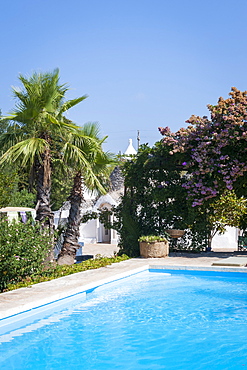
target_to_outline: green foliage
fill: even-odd
[[[10,170],[6,168],[0,170],[0,208],[8,206],[17,207],[29,207],[34,208],[35,204],[36,197],[34,193],[29,192],[27,187],[28,187],[24,180],[25,174],[19,174],[17,170],[13,169]]]
[[[81,223],[85,223],[89,221],[89,220],[96,219],[99,217],[98,213],[93,211],[89,211],[84,214],[83,215],[81,219]]]
[[[215,202],[211,204],[212,212],[210,212],[208,218],[213,230],[217,231],[224,234],[226,226],[239,227],[241,218],[247,211],[247,207],[246,205],[247,199],[243,198],[244,197],[238,198],[234,191],[228,190],[218,198]]]
[[[137,240],[140,242],[144,242],[148,243],[159,242],[167,241],[167,238],[163,236],[151,235],[147,235],[149,236],[142,236]]]
[[[112,167],[116,162],[115,158],[111,153],[103,152],[102,144],[106,138],[101,138],[99,132],[99,126],[95,123],[87,123],[82,127],[77,129],[77,133],[73,132],[66,137],[66,142],[62,149],[64,163],[75,171],[74,176],[80,172],[84,183],[88,189],[97,191],[102,194],[106,193],[104,186],[105,178],[109,179],[110,171]]]
[[[116,210],[115,215],[117,221],[112,226],[116,228],[120,235],[120,242],[119,240],[120,252],[118,253],[125,253],[131,257],[139,256],[139,244],[138,239],[141,235],[141,230],[139,220],[137,216],[133,211],[133,205],[131,204],[131,200],[127,195],[122,198],[122,202]]]
[[[182,186],[185,180],[182,172],[180,168],[178,158],[170,156],[165,146],[158,142],[152,149],[144,145],[139,152],[135,161],[130,161],[125,164],[125,176],[126,194],[130,199],[134,211],[141,220],[141,229],[143,235],[154,234],[158,235],[163,234],[163,231],[168,228],[186,229],[189,215],[188,205],[186,201],[186,191]]]
[[[95,269],[123,261],[128,259],[129,257],[125,255],[115,257],[107,258],[102,258],[100,257],[96,259],[92,259],[84,261],[78,264],[70,265],[55,265],[57,264],[42,265],[38,272],[26,277],[17,283],[10,283],[5,290],[11,290],[32,285],[38,283],[52,280],[57,278],[84,271],[92,269]]]
[[[206,249],[209,232],[209,224],[204,212],[202,214],[199,209],[191,207],[191,201],[187,199],[187,193],[183,185],[187,180],[187,175],[181,163],[184,159],[182,153],[177,153],[172,156],[169,153],[170,147],[159,142],[152,148],[145,145],[141,147],[136,157],[131,160],[125,162],[122,169],[125,177],[125,193],[119,205],[111,210],[104,210],[100,212],[99,220],[109,229],[112,228],[119,232],[120,238],[119,242],[120,250],[119,254],[124,253],[131,257],[139,256],[139,244],[138,240],[143,236],[155,235],[165,235],[165,229],[181,229],[186,230],[185,236],[176,240],[169,238],[170,250],[177,250],[198,252]],[[87,219],[98,217],[95,215],[87,215]],[[114,215],[113,222],[109,222],[110,215]]]
[[[1,115],[2,117],[2,113],[0,109],[0,135],[5,132],[7,131],[8,123],[8,121],[7,120],[2,118]]]
[[[207,223],[209,227],[209,248],[211,245],[212,239],[217,232],[223,234],[226,230],[226,226],[241,228],[244,226],[243,221],[246,217],[247,210],[246,201],[247,201],[244,197],[238,198],[234,191],[235,190],[227,190],[217,198],[210,202],[210,205],[204,212],[207,218]]]
[[[33,193],[27,191],[29,190],[25,189],[23,189],[19,191],[15,191],[12,195],[11,199],[8,203],[7,206],[18,207],[28,207],[33,208],[35,207],[36,195]]]
[[[51,196],[51,206],[53,211],[60,209],[60,208],[68,198],[70,194],[71,189],[73,185],[73,178],[74,174],[72,170],[69,168],[62,169],[61,166],[58,166],[56,161],[54,162],[53,163],[52,179]]]
[[[20,281],[27,276],[39,271],[43,262],[47,256],[51,245],[51,237],[40,230],[40,226],[37,224],[32,224],[30,223],[24,224],[20,222],[10,222],[3,216],[0,220],[0,291],[3,291],[10,283],[14,284]]]
[[[129,197],[125,195],[122,200],[119,206],[115,207],[110,211],[106,209],[100,211],[99,218],[100,222],[104,224],[105,228],[109,229],[111,228],[117,230],[120,236],[119,245],[120,247],[119,254],[126,254],[131,257],[139,256],[139,244],[138,239],[141,235],[141,232],[138,219],[133,211],[131,203]],[[114,213],[113,223],[109,221],[110,217],[108,217]]]
[[[13,193],[15,189],[16,185],[16,174],[3,172],[0,172],[0,208],[5,207],[10,203],[13,196]]]
[[[139,256],[139,245],[138,240],[141,236],[150,235],[164,235],[166,229],[174,229],[193,230],[193,233],[188,232],[185,237],[179,239],[177,244],[174,240],[170,240],[172,249],[195,251],[201,250],[205,248],[204,238],[205,221],[201,216],[198,210],[191,207],[191,202],[187,200],[187,193],[183,185],[187,181],[186,174],[181,163],[184,157],[181,153],[171,156],[169,153],[170,147],[158,141],[152,149],[145,145],[141,147],[136,157],[125,163],[123,170],[125,177],[125,194],[120,204],[114,211],[116,221],[111,225],[120,233],[120,251],[131,256]]]

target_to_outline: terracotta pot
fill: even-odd
[[[168,230],[164,230],[173,238],[177,238],[182,237],[185,233],[185,231],[184,230],[172,229],[166,229]]]
[[[148,258],[160,258],[167,257],[169,253],[169,245],[167,241],[164,241],[160,242],[141,242],[139,243],[140,247],[140,253],[141,257]]]

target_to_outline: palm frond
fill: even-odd
[[[85,153],[82,152],[77,146],[72,144],[73,143],[66,142],[62,149],[63,157],[64,160],[67,164],[72,166],[76,168],[81,168],[90,167],[91,169],[91,166],[86,158]]]
[[[88,122],[84,124],[81,129],[81,133],[86,136],[93,137],[97,140],[101,141],[100,132],[100,127],[98,122]]]
[[[82,172],[83,175],[82,175],[85,184],[89,190],[97,191],[101,194],[106,194],[107,191],[106,190],[102,183],[101,179],[95,174],[92,168],[85,168]]]
[[[59,112],[61,114],[65,112],[71,108],[87,98],[89,96],[85,95],[83,96],[82,96],[78,98],[76,98],[72,100],[67,101],[64,103],[62,105]]]
[[[10,115],[6,116],[1,116],[1,119],[10,121],[14,121],[16,117],[16,113],[12,112],[11,111]]]
[[[0,136],[0,149],[1,151],[5,151],[12,146],[25,139],[26,137],[26,135],[20,130],[18,131],[8,131],[4,133]]]
[[[85,154],[76,146],[72,144],[67,142],[64,146],[63,148],[64,158],[65,163],[75,168],[79,171],[83,173],[83,177],[85,180],[85,182],[89,189],[95,188],[103,194],[107,193],[106,192],[100,181],[95,173],[91,164],[88,160]]]
[[[68,89],[67,85],[59,85],[59,70],[55,69],[52,73],[34,73],[31,77],[27,78],[22,75],[19,76],[20,81],[22,82],[23,88],[21,89],[17,88],[13,88],[14,97],[18,99],[18,103],[16,105],[16,110],[19,111],[24,111],[24,110],[36,107],[35,111],[40,112],[43,110],[50,112],[57,111],[58,107],[62,104],[65,94]]]
[[[101,146],[99,142],[93,138],[87,136],[81,135],[80,133],[77,135],[74,134],[71,138],[71,143],[79,148],[84,152],[87,153],[91,152],[93,155],[93,153],[96,154],[97,152],[102,150]]]
[[[36,157],[37,157],[41,163],[41,155],[48,146],[48,144],[46,140],[38,138],[29,138],[18,143],[11,147],[4,153],[0,159],[0,165],[5,163],[9,164],[13,162],[18,162],[21,167],[25,167],[28,163],[33,164]]]

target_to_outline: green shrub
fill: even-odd
[[[6,217],[0,219],[0,291],[3,291],[9,283],[16,283],[27,276],[39,271],[41,269],[42,263],[45,259],[51,246],[51,237],[42,232],[38,224],[30,222],[26,224],[19,222],[9,222]]]
[[[151,149],[146,145],[142,145],[139,149],[138,153],[132,160],[124,162],[122,169],[125,180],[125,190],[119,205],[111,210],[113,217],[109,218],[109,211],[102,210],[99,217],[100,222],[104,224],[107,229],[115,229],[119,234],[119,254],[124,253],[131,257],[138,257],[140,252],[138,239],[142,236],[160,235],[165,236],[165,230],[170,229],[180,229],[186,231],[186,235],[178,240],[168,237],[170,250],[178,250],[191,252],[204,250],[206,249],[205,238],[205,232],[207,229],[208,221],[201,213],[200,207],[192,207],[191,200],[187,199],[187,191],[184,185],[189,180],[182,164],[186,159],[186,154],[178,153],[170,155],[170,146],[159,141]],[[109,223],[109,219],[114,221]]]

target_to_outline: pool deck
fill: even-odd
[[[64,298],[93,288],[100,285],[134,274],[149,268],[192,270],[226,271],[243,272],[247,273],[247,267],[221,266],[212,266],[212,264],[222,261],[226,258],[234,256],[247,257],[246,254],[230,252],[211,252],[209,253],[194,254],[182,253],[172,253],[166,258],[155,258],[151,259],[137,258],[124,261],[94,270],[90,270],[63,277],[47,282],[41,283],[28,287],[0,294],[0,319],[6,318]],[[3,322],[0,321],[0,327]],[[107,255],[107,253],[101,255]]]

